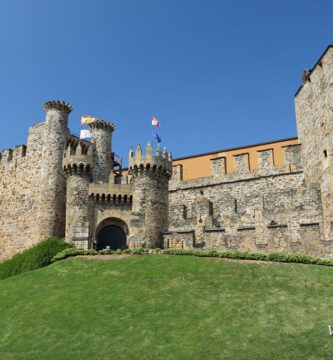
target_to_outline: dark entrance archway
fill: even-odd
[[[108,249],[116,250],[117,249],[125,249],[127,248],[126,241],[126,235],[124,231],[120,226],[114,225],[106,225],[100,230],[98,234],[97,245],[97,250]]]

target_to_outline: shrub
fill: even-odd
[[[148,249],[148,254],[157,254],[161,253],[162,249],[158,248],[154,248],[152,249]]]
[[[99,252],[93,249],[89,249],[87,250],[81,250],[82,254],[81,252],[81,255],[98,255],[99,253]]]
[[[115,250],[107,249],[103,249],[99,251],[99,254],[104,255],[111,255],[115,253]]]
[[[53,257],[58,253],[64,249],[69,248],[71,245],[55,237],[51,237],[18,254],[12,258],[0,264],[0,279],[6,278],[10,276],[44,267],[50,264]]]
[[[84,254],[84,250],[82,250],[74,248],[68,248],[61,251],[54,256],[53,257],[51,261],[53,262],[64,259],[71,256],[82,255]]]
[[[164,254],[173,255],[195,255],[195,254],[197,250],[193,249],[177,249],[169,248],[169,249],[162,250]]]
[[[286,255],[279,253],[272,253],[268,255],[267,260],[271,261],[286,262],[288,261],[287,255]]]
[[[98,251],[94,250],[81,250],[71,248],[73,249],[65,249],[53,257],[52,261],[60,260],[70,256],[83,255],[95,255],[99,254],[103,255],[120,254],[143,255],[148,254],[175,255],[186,256],[209,257],[215,257],[235,259],[257,260],[266,261],[297,263],[314,264],[328,266],[333,266],[333,259],[322,259],[302,254],[291,254],[273,253],[269,254],[259,253],[242,252],[237,250],[223,252],[215,250],[189,249],[176,248],[160,249],[159,248],[153,249],[137,248],[120,250],[122,249],[113,250],[107,249]]]
[[[134,255],[142,255],[147,253],[148,252],[147,249],[141,248],[132,248],[134,249],[130,249],[130,253]]]
[[[204,257],[217,257],[219,256],[219,252],[215,250],[198,250],[197,251],[196,250],[194,254],[195,256]]]

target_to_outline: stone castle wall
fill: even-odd
[[[27,146],[22,145],[11,149],[4,150],[1,155],[0,168],[0,210],[1,214],[0,221],[0,261],[12,256],[18,252],[30,246],[39,241],[39,231],[38,227],[39,207],[40,177],[41,161],[43,153],[43,141],[44,123],[33,126],[30,128],[28,137]]]
[[[142,220],[144,242],[146,247],[163,247],[163,242],[161,233],[168,229],[168,217],[169,195],[168,188],[170,179],[172,172],[172,163],[171,154],[164,150],[163,155],[159,147],[154,157],[152,153],[152,146],[148,144],[145,157],[142,154],[141,146],[137,146],[136,154],[130,153],[129,166],[129,173],[132,177],[133,191],[133,214],[139,217],[144,215]]]
[[[107,183],[110,175],[113,169],[113,164],[111,156],[112,138],[112,133],[116,127],[113,123],[109,123],[101,119],[97,119],[94,123],[89,124],[89,128],[93,135],[92,141],[95,145],[95,150],[93,156],[93,181],[98,183],[100,182]]]
[[[71,105],[62,101],[49,101],[44,104],[44,109],[46,113],[43,138],[43,150],[41,164],[39,183],[40,189],[39,200],[39,217],[34,220],[38,223],[39,229],[38,239],[44,239],[51,235],[61,238],[65,236],[66,206],[66,180],[62,165],[63,159],[63,153],[69,140],[68,116],[72,109]]]
[[[330,155],[332,155],[333,147],[333,123],[332,119],[333,113],[333,93],[332,89],[333,83],[333,47],[329,47],[313,69],[303,81],[302,85],[295,97],[295,107],[297,123],[297,127],[300,143],[302,143],[302,153],[306,182],[320,183],[322,176],[322,171],[323,161]]]
[[[27,144],[10,149],[5,150],[1,153],[0,170],[0,209],[2,215],[0,221],[0,261],[8,258],[42,240],[49,236],[63,237],[65,233],[65,225],[66,182],[62,167],[63,152],[69,139],[69,132],[67,127],[68,115],[72,110],[70,104],[58,101],[51,101],[44,104],[46,115],[45,122],[35,125],[29,129]]]
[[[303,83],[295,97],[295,103],[297,126],[300,140],[302,143],[302,155],[304,166],[306,184],[316,184],[320,186],[323,208],[324,237],[328,241],[333,239],[333,132],[333,46],[329,46],[321,57],[311,71],[306,72],[303,76]]]
[[[89,185],[91,181],[92,175],[93,144],[86,144],[82,141],[75,141],[69,143],[67,148],[64,152],[63,167],[66,177],[67,184],[66,199],[66,236],[65,238],[67,242],[80,242],[80,247],[88,249],[90,245],[91,233],[91,228],[90,224],[92,220],[93,205],[92,201],[89,197]]]
[[[234,164],[236,171],[232,173],[226,173],[226,158],[217,158],[212,160],[212,177],[193,180],[182,181],[181,176],[182,172],[180,166],[175,166],[174,177],[171,181],[170,188],[169,231],[164,234],[164,246],[185,248],[200,247],[208,249],[249,251],[262,252],[304,253],[322,257],[332,256],[332,242],[323,240],[322,207],[320,186],[314,184],[308,187],[304,187],[304,177],[300,154],[300,145],[285,147],[284,164],[276,168],[273,163],[273,154],[271,150],[262,151],[257,153],[259,166],[257,171],[249,171],[248,157],[247,153],[234,156]]]

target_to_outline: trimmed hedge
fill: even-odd
[[[107,255],[120,254],[143,255],[151,254],[170,255],[187,256],[210,257],[251,260],[270,261],[278,262],[295,263],[313,264],[327,266],[333,266],[333,259],[322,259],[302,254],[291,254],[273,253],[269,254],[232,251],[226,251],[222,252],[215,250],[182,249],[149,249],[139,248],[120,250],[121,249],[115,250],[106,249],[98,251],[94,250],[85,250],[75,249],[65,249],[53,257],[52,262],[64,259],[68,257],[80,255]]]
[[[51,237],[18,254],[12,258],[0,264],[0,280],[14,275],[44,267],[50,264],[53,257],[58,253],[67,248],[71,247],[71,245],[55,237]]]

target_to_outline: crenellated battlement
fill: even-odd
[[[18,145],[14,147],[13,152],[13,159],[18,158],[22,158],[26,157],[27,146],[25,145]]]
[[[168,152],[165,147],[163,153],[159,145],[158,145],[155,156],[153,156],[152,146],[148,142],[146,149],[146,155],[144,156],[140,145],[137,145],[135,155],[132,148],[130,149],[129,154],[129,174],[137,174],[140,172],[144,171],[146,172],[151,171],[157,174],[164,175],[168,178],[170,178],[172,174],[172,159],[171,152]]]
[[[239,179],[251,177],[266,176],[287,173],[299,172],[302,171],[301,150],[301,144],[294,145],[290,145],[282,147],[283,157],[283,164],[278,166],[275,165],[274,160],[274,148],[269,149],[259,150],[256,152],[257,168],[251,171],[250,156],[248,152],[237,154],[232,156],[232,159],[223,156],[211,159],[212,173],[212,177],[222,177],[228,179]],[[234,171],[230,172],[226,172],[229,167],[228,161],[232,161]]]
[[[301,154],[302,145],[300,144],[296,144],[294,145],[285,146],[281,149],[283,149],[283,154],[284,164],[289,167],[289,171],[291,172],[296,171],[303,171],[302,157]]]
[[[67,113],[68,114],[73,111],[73,106],[69,103],[64,101],[56,100],[54,101],[47,101],[44,105],[44,107],[45,111],[52,110],[56,110]]]
[[[66,175],[70,175],[80,173],[90,173],[91,171],[93,155],[93,144],[89,144],[86,142],[80,141],[76,143],[72,141],[69,141],[67,148],[64,152],[63,159],[63,168]]]
[[[13,160],[13,149],[9,148],[11,149],[4,149],[1,154],[1,160],[4,161],[8,162]]]
[[[26,158],[26,152],[27,148],[26,145],[18,145],[13,148],[5,149],[0,154],[0,164],[3,166],[10,165],[14,163],[20,162]]]
[[[133,193],[133,189],[131,184],[113,184],[90,184],[89,189],[89,196],[93,199],[95,203],[103,204],[104,203],[108,203],[116,205],[123,205],[127,204],[127,205],[132,203]]]
[[[88,127],[93,131],[97,129],[102,129],[110,132],[111,133],[116,129],[116,125],[114,123],[105,121],[105,120],[98,118],[92,123],[88,124]]]

